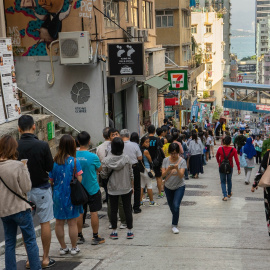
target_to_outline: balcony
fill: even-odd
[[[270,76],[270,71],[264,71],[264,76]]]
[[[205,54],[205,62],[212,62],[213,57],[213,53],[212,52],[208,52],[206,53]]]

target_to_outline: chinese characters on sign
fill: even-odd
[[[180,70],[176,71],[168,71],[168,80],[170,83],[169,90],[188,90],[188,74],[187,70]]]
[[[0,38],[0,77],[1,83],[0,88],[0,124],[5,123],[3,122],[14,120],[19,118],[21,114],[19,99],[19,95],[16,82],[16,78],[13,57],[11,38]]]
[[[86,113],[86,107],[75,107],[75,113]]]

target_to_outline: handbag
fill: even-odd
[[[7,189],[19,198],[27,203],[31,206],[32,210],[36,210],[36,205],[34,203],[27,200],[20,195],[15,192],[7,186],[7,185],[1,177],[0,178],[0,179]]]
[[[270,152],[269,155],[268,160],[267,165],[268,163],[267,167],[266,171],[265,171],[260,180],[258,184],[258,186],[263,188],[270,187],[270,168],[269,164]]]
[[[149,179],[150,177],[151,179],[155,177],[155,173],[151,168],[150,171],[147,171],[147,168],[146,170],[145,166],[143,162],[141,162],[145,170],[148,172]]]
[[[74,159],[74,166],[73,175],[72,179],[70,183],[71,193],[71,201],[73,205],[77,206],[86,204],[88,201],[88,193],[86,190],[77,178],[75,174],[76,174],[76,159]]]
[[[247,167],[246,155],[243,151],[244,147],[242,147],[242,156],[241,154],[239,159],[240,161],[240,167],[245,168],[243,167]]]

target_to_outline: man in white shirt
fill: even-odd
[[[108,132],[110,128],[108,127],[107,127],[103,129],[103,136],[105,140],[102,144],[97,147],[97,149],[96,153],[98,156],[101,162],[105,158],[107,154],[107,150],[108,146],[111,142],[109,136],[108,137]]]
[[[130,131],[126,129],[124,129],[120,131],[120,135],[124,142],[124,149],[123,153],[128,156],[129,156],[132,166],[134,175],[134,202],[133,207],[134,213],[139,213],[141,212],[140,205],[141,185],[140,173],[138,161],[142,160],[142,154],[138,144],[134,143],[135,142],[130,142]]]

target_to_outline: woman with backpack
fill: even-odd
[[[233,159],[234,157],[238,170],[238,174],[241,174],[240,165],[237,153],[237,150],[233,147],[230,146],[231,142],[231,138],[230,136],[226,136],[223,140],[223,146],[218,149],[216,156],[217,161],[219,165],[220,178],[222,191],[223,195],[223,199],[221,200],[225,201],[232,196],[232,184],[233,164]],[[226,184],[227,182],[227,186],[226,188]]]

